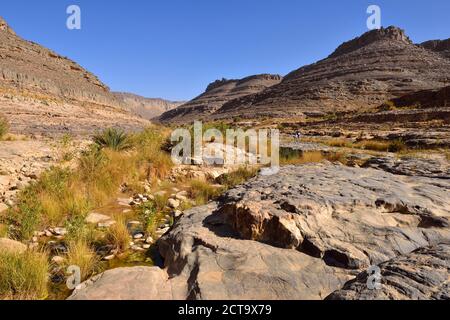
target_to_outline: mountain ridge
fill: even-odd
[[[252,94],[244,95],[225,101],[220,108],[209,108],[204,104],[203,109],[209,111],[201,115],[200,119],[219,120],[229,120],[237,117],[248,118],[260,118],[273,117],[286,118],[293,117],[318,116],[336,112],[363,111],[379,106],[389,100],[422,90],[438,89],[448,84],[446,78],[450,71],[450,63],[442,53],[446,47],[439,43],[420,45],[414,44],[402,28],[392,26],[369,31],[351,40],[344,42],[326,58],[292,71],[276,83]],[[160,116],[163,122],[189,122],[197,116],[199,111],[180,107]],[[188,106],[197,101],[198,97],[184,105]]]

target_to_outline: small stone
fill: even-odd
[[[154,243],[154,239],[153,238],[149,236],[149,237],[146,238],[145,242],[146,244],[150,244]]]
[[[4,251],[12,253],[23,253],[27,248],[28,247],[20,242],[5,238],[0,238],[0,251]]]
[[[53,233],[57,235],[58,236],[63,236],[67,234],[68,233],[66,228],[62,228],[58,227],[53,229]]]
[[[177,218],[183,215],[182,211],[178,210],[175,210],[173,213],[173,217],[176,218]]]
[[[54,234],[49,230],[45,230],[44,233],[46,237],[50,237]]]
[[[152,246],[149,244],[145,244],[141,247],[144,249],[148,249]]]
[[[146,250],[141,247],[136,245],[134,245],[130,248],[134,251],[143,251]]]
[[[177,200],[173,199],[169,199],[168,202],[169,207],[173,208],[171,209],[176,209],[180,206],[180,202]]]
[[[54,256],[51,260],[51,262],[56,264],[59,265],[63,264],[65,260],[63,257],[59,256]]]
[[[133,238],[133,239],[137,240],[135,239],[141,239],[145,236],[141,233],[138,233],[134,235]]]
[[[115,256],[114,254],[106,256],[103,258],[103,260],[108,261],[112,260],[116,257]]]
[[[182,202],[186,202],[188,199],[188,198],[182,195],[177,194],[175,197],[176,197],[176,199]]]
[[[88,223],[93,224],[97,224],[104,221],[111,220],[111,217],[93,212],[89,214],[85,220]]]
[[[39,237],[35,236],[32,238],[32,242],[36,243],[37,241],[38,243],[38,238]]]
[[[165,229],[160,229],[156,231],[156,234],[161,236],[162,235],[163,235],[169,231],[171,229],[169,228],[163,228]]]

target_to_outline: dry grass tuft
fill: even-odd
[[[78,240],[73,240],[68,243],[68,251],[66,259],[66,267],[73,266],[79,266],[81,273],[81,282],[86,280],[100,270],[99,267],[100,260],[94,251],[84,239],[76,239]]]
[[[9,122],[6,117],[0,114],[0,140],[2,140],[7,134],[9,132],[10,126]]]
[[[129,247],[130,240],[130,236],[125,219],[121,217],[115,217],[116,223],[109,228],[107,232],[106,237],[107,242],[115,247],[120,252],[126,251]]]
[[[48,267],[47,255],[43,253],[28,251],[21,253],[11,253],[0,251],[0,299],[5,300],[41,300],[47,298],[48,293],[47,289],[48,277]]]

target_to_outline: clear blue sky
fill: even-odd
[[[144,96],[187,100],[201,93],[209,82],[222,77],[237,78],[259,73],[274,73],[285,74],[303,65],[311,63],[327,56],[342,42],[355,37],[366,31],[367,8],[369,4],[377,4],[382,8],[382,26],[396,25],[405,29],[414,42],[450,37],[450,0],[388,0],[384,1],[346,0],[341,1],[323,0],[312,1],[292,0],[86,0],[42,0],[38,1],[22,0],[1,0],[0,13],[20,36],[48,47],[74,60],[100,77],[112,90],[133,92]],[[82,31],[71,31],[66,28],[66,7],[71,4],[80,5],[82,12]]]

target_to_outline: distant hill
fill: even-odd
[[[421,47],[428,49],[432,51],[437,52],[444,56],[445,57],[450,59],[450,39],[445,39],[447,40],[431,40],[420,44]]]
[[[159,116],[163,113],[171,110],[183,104],[185,102],[178,102],[170,101],[158,98],[147,98],[137,95],[129,93],[117,92],[113,92],[114,95],[125,109],[148,120]]]
[[[390,27],[370,31],[341,45],[327,58],[310,65],[305,66],[291,72],[283,78],[279,77],[260,86],[252,93],[242,90],[238,96],[228,94],[235,90],[236,82],[221,81],[212,84],[206,93],[188,103],[162,115],[160,119],[164,122],[190,122],[196,119],[214,120],[239,118],[280,118],[303,117],[307,115],[319,116],[335,112],[364,111],[377,107],[389,100],[423,90],[433,90],[441,88],[449,84],[450,68],[449,52],[450,40],[436,40],[417,45],[410,40],[403,30],[396,27]]]
[[[191,101],[161,115],[157,120],[166,123],[185,123],[195,120],[206,119],[212,115],[226,103],[234,99],[260,92],[267,88],[279,83],[282,79],[280,75],[262,74],[239,79],[228,80],[226,79],[218,80],[208,85],[205,92]]]
[[[374,30],[341,45],[327,58],[311,65],[306,66],[292,72],[285,77],[282,82],[259,93],[229,102],[216,112],[218,118],[228,118],[237,114],[252,117],[268,116],[273,117],[288,117],[311,113],[318,114],[324,114],[333,112],[362,110],[378,106],[387,100],[421,90],[426,90],[444,87],[447,83],[446,79],[450,74],[450,61],[444,57],[412,43],[403,30],[395,27],[391,27],[384,29]]]

